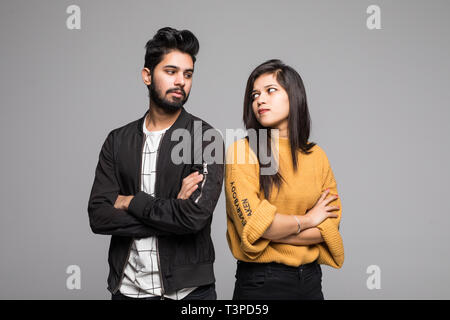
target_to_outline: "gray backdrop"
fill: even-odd
[[[450,299],[449,211],[445,198],[449,192],[449,111],[450,1],[437,1],[272,1],[11,1],[2,0],[0,5],[1,145],[1,218],[0,299],[110,299],[106,286],[109,236],[93,235],[88,224],[87,203],[101,146],[109,131],[142,116],[148,107],[147,91],[140,74],[144,61],[144,45],[159,28],[166,26],[192,30],[201,43],[192,92],[185,108],[224,132],[226,128],[241,128],[243,93],[248,75],[257,65],[270,58],[280,58],[300,72],[305,83],[312,120],[312,139],[326,151],[337,181],[343,209],[342,228],[346,258],[343,268],[338,270],[323,265],[323,290],[326,299]],[[226,228],[225,200],[223,192],[214,215],[212,235],[216,251],[215,271],[219,299],[231,299],[234,282],[235,261],[229,251],[225,236]],[[368,30],[366,9],[371,3],[381,7],[381,30]],[[66,25],[68,5],[81,7],[81,30],[69,30]],[[81,268],[81,289],[69,290],[66,285],[70,264]],[[381,288],[369,290],[367,267],[377,265],[381,271]]]

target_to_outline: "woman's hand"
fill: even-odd
[[[198,187],[198,183],[203,180],[203,175],[196,171],[192,173],[188,176],[183,179],[182,186],[177,197],[177,199],[188,199],[191,195]]]
[[[332,212],[332,211],[339,210],[339,206],[328,206],[329,203],[339,198],[336,194],[326,199],[329,192],[329,188],[323,192],[321,196],[313,208],[308,211],[305,215],[308,219],[308,223],[310,227],[315,227],[321,223],[328,218],[337,218],[338,214]]]

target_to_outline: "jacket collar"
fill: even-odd
[[[166,133],[170,133],[174,130],[178,128],[185,128],[187,125],[190,119],[191,114],[187,112],[183,106],[181,108],[181,112],[176,120]],[[142,131],[143,126],[143,122],[144,122],[146,117],[149,112],[149,110],[147,110],[143,117],[140,118],[137,122],[137,128],[138,133],[142,135],[143,133],[143,129]]]

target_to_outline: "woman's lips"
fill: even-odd
[[[259,109],[258,112],[258,114],[262,114],[271,110],[267,109]]]

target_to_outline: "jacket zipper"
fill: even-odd
[[[165,293],[163,281],[163,277],[161,268],[159,250],[159,240],[157,236],[155,236],[156,238],[156,251],[157,255],[158,271],[160,276],[161,292],[161,300],[164,300],[164,295]],[[156,194],[156,189],[158,177],[158,161],[160,153],[160,149],[165,133],[165,131],[159,142],[156,158],[156,166],[155,171],[156,169],[155,178],[155,196]]]
[[[118,291],[122,282],[126,266],[127,266],[129,258],[131,251],[131,249],[134,239],[131,239],[130,244],[128,250],[127,258],[123,268],[119,282],[114,292],[115,293]],[[139,169],[139,182],[138,189],[141,190],[141,186],[142,180],[141,182],[142,172],[142,152],[143,154],[146,138],[144,133],[141,150],[141,157]]]
[[[203,165],[203,172],[204,178],[201,187],[200,193],[195,202],[196,204],[199,201],[201,197],[203,192],[203,188],[206,182],[208,173],[207,166],[207,164],[204,160]]]

